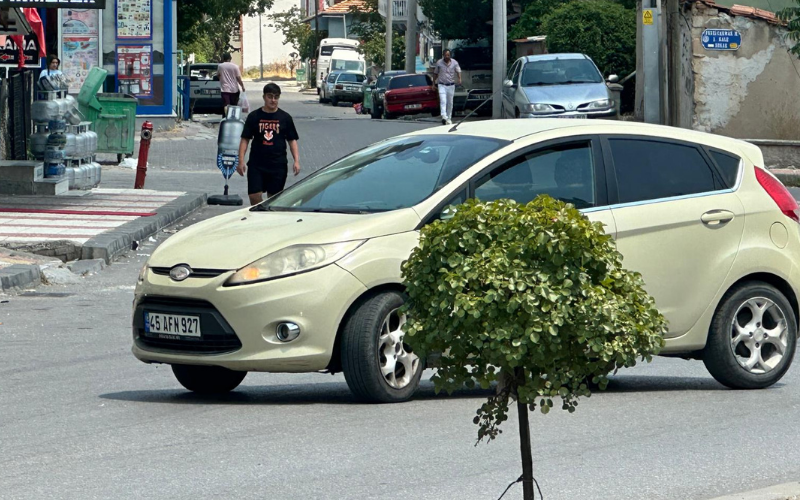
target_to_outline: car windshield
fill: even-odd
[[[522,72],[521,85],[526,86],[558,85],[582,83],[603,83],[603,78],[593,63],[587,59],[553,59],[528,62],[524,67]]]
[[[393,78],[389,83],[389,90],[396,89],[414,87],[419,87],[430,86],[432,83],[427,75],[409,75],[407,76],[401,76]]]
[[[361,83],[366,79],[365,75],[359,74],[347,73],[349,74],[343,74],[338,77],[338,82],[354,82]]]
[[[505,141],[472,136],[450,135],[420,135],[389,139],[354,153],[332,164],[253,209],[254,210],[282,210],[312,212],[365,213],[387,211],[412,207],[425,199],[482,158],[509,143]]]
[[[360,61],[333,59],[331,65],[332,70],[342,71],[363,72],[365,68],[364,67],[364,63]]]

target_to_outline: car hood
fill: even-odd
[[[221,215],[186,228],[171,237],[154,251],[147,265],[153,267],[170,267],[182,263],[197,269],[238,269],[264,257],[273,252],[294,244],[322,244],[373,238],[413,230],[421,220],[414,210],[407,209],[371,214],[349,214],[294,212],[254,212],[244,209]]]
[[[582,104],[596,100],[605,99],[609,97],[607,88],[605,83],[591,83],[587,84],[573,84],[555,85],[524,87],[522,89],[531,103],[559,104],[569,109],[571,104],[573,109]]]

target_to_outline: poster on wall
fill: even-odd
[[[59,13],[59,19],[61,47],[61,69],[69,86],[69,92],[73,94],[78,93],[92,67],[100,65],[100,58],[101,20],[99,11],[88,9],[61,9]]]
[[[116,17],[117,39],[152,39],[152,29],[151,0],[117,0],[116,5]]]
[[[152,97],[152,45],[118,45],[116,53],[117,57],[117,82],[118,92],[129,94],[139,97]]]

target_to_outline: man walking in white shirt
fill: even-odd
[[[461,85],[461,69],[457,61],[451,58],[451,54],[450,50],[445,50],[442,59],[437,61],[434,72],[434,87],[438,85],[438,90],[440,101],[440,106],[442,125],[452,124],[452,119],[453,101],[455,85]]]

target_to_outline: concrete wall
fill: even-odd
[[[691,128],[739,138],[764,139],[800,139],[800,99],[795,98],[800,92],[800,59],[788,52],[791,45],[785,38],[785,30],[764,20],[726,14],[703,4],[695,3],[692,8],[692,69],[694,73],[694,115]],[[701,42],[702,30],[707,29],[735,29],[742,34],[742,46],[736,51],[705,50]]]
[[[263,60],[265,68],[274,63],[288,62],[290,53],[296,50],[289,45],[283,45],[283,35],[275,28],[269,27],[270,21],[267,16],[271,13],[278,13],[287,11],[293,7],[300,7],[300,0],[275,0],[271,10],[261,16],[261,35],[262,39],[261,52],[259,48],[259,17],[243,17],[242,39],[243,53],[242,65],[244,69],[259,66],[263,50]]]

